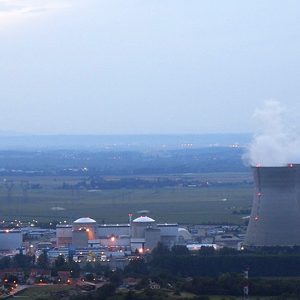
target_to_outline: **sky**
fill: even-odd
[[[265,100],[274,99],[284,105],[295,115],[300,109],[300,17],[300,1],[254,0],[218,0],[59,0],[0,0],[0,132],[38,134],[185,134],[252,132],[256,122],[252,117],[253,113]]]

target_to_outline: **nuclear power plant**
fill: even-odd
[[[300,165],[290,164],[282,167],[253,167],[254,181],[254,191],[253,204],[250,218],[244,243],[245,247],[282,246],[300,246]]]
[[[85,249],[106,248],[115,249],[132,252],[139,251],[150,251],[156,246],[158,242],[161,242],[170,248],[179,242],[181,237],[184,241],[184,235],[182,235],[182,231],[179,231],[179,227],[177,223],[165,223],[159,224],[153,219],[145,215],[143,215],[132,220],[131,219],[131,213],[129,223],[125,224],[99,224],[93,219],[88,217],[80,218],[74,221],[73,224],[58,224],[56,228],[56,245],[58,248],[71,246],[77,249]]]

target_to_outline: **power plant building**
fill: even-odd
[[[81,218],[74,221],[72,225],[64,225],[58,224],[56,229],[57,247],[67,247],[72,246],[76,248],[92,248],[107,247],[111,249],[121,247],[125,251],[129,251],[133,252],[138,251],[150,251],[156,246],[158,242],[162,242],[170,248],[178,242],[178,224],[157,224],[154,219],[147,216],[140,216],[132,221],[128,224],[104,224],[98,225],[94,219],[88,218]]]
[[[300,165],[291,164],[283,167],[253,167],[254,181],[254,191],[253,204],[250,218],[244,243],[244,245],[249,247],[280,246],[300,246]]]
[[[15,250],[22,247],[23,239],[23,235],[21,231],[22,230],[13,229],[15,230],[10,229],[6,229],[8,230],[0,230],[0,251],[8,251]]]

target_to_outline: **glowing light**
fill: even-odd
[[[293,166],[293,164],[291,163],[287,165],[289,166],[288,167],[292,168]]]
[[[115,242],[116,238],[113,236],[110,238],[111,242]]]
[[[259,221],[257,220],[259,219],[257,215],[255,218],[255,221]]]
[[[143,248],[139,248],[138,251],[141,255],[144,251]]]

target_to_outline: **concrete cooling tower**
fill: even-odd
[[[254,179],[254,193],[253,204],[244,244],[249,247],[276,246],[291,246],[300,245],[300,165],[290,165],[283,167],[253,167]]]

